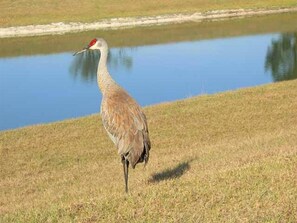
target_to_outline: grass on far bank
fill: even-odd
[[[29,127],[0,133],[0,222],[188,222],[297,222],[297,91],[297,80],[219,94],[201,96],[175,102],[162,104],[145,108],[148,119],[152,143],[151,158],[146,170],[140,165],[130,172],[130,195],[124,194],[124,182],[121,163],[113,145],[106,135],[98,115],[44,125]]]
[[[263,1],[251,0],[241,0],[237,1],[231,0],[212,1],[202,0],[187,0],[183,1],[175,0],[168,1],[152,0],[149,1],[145,0],[124,0],[126,1],[120,0],[87,0],[83,1],[65,0],[64,1],[40,0],[36,1],[28,0],[12,1],[14,0],[0,0],[0,6],[1,10],[0,17],[0,27],[4,27],[37,24],[45,24],[55,22],[91,22],[106,18],[137,16],[143,16],[180,13],[203,12],[211,10],[234,9],[242,9],[273,8],[288,7],[297,6],[296,0],[267,0]]]

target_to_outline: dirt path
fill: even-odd
[[[118,18],[103,20],[97,22],[91,23],[55,23],[44,25],[35,25],[12,27],[4,28],[0,28],[0,38],[15,37],[46,35],[61,34],[73,32],[80,32],[89,30],[110,29],[132,28],[131,27],[143,26],[162,25],[167,24],[188,22],[193,21],[198,22],[204,20],[208,20],[225,19],[235,17],[239,17],[272,14],[290,12],[297,12],[297,7],[292,8],[270,9],[248,10],[239,9],[237,10],[224,10],[210,11],[205,13],[183,14],[177,14],[157,16],[141,17]]]

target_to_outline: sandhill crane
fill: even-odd
[[[101,38],[97,38],[92,40],[84,49],[74,54],[75,55],[82,53],[88,50],[100,50],[101,55],[99,61],[97,72],[97,79],[98,85],[103,95],[101,105],[101,114],[103,125],[109,136],[117,148],[123,164],[125,183],[125,191],[128,192],[128,173],[129,163],[132,167],[134,169],[137,163],[145,162],[145,166],[149,158],[149,151],[151,147],[146,117],[141,108],[133,98],[121,87],[113,80],[108,71],[107,66],[108,46],[105,40]]]

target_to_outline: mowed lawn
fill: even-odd
[[[1,154],[0,159],[0,222],[180,222],[297,222],[297,80],[213,95],[206,95],[179,101],[152,106],[144,108],[148,118],[152,144],[151,157],[146,169],[141,165],[130,171],[130,194],[124,194],[124,182],[122,166],[116,150],[103,129],[99,115],[92,116],[50,124],[30,127],[0,133]]]
[[[153,0],[148,1],[146,0],[107,0],[87,0],[83,1],[67,0],[62,1],[54,0],[20,0],[16,1],[12,0],[0,0],[0,7],[1,11],[0,16],[0,27],[37,24],[43,24],[55,22],[91,22],[106,18],[156,15],[178,13],[205,12],[211,10],[236,9],[278,8],[283,7],[290,7],[297,6],[296,0],[267,0],[263,1],[251,0],[215,0],[210,1],[206,0],[186,0],[182,1],[176,0],[167,1]]]

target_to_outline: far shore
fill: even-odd
[[[94,30],[120,29],[144,26],[160,25],[181,23],[188,22],[199,22],[205,20],[219,20],[224,19],[244,17],[251,16],[258,16],[272,14],[293,12],[297,12],[297,7],[292,7],[290,8],[268,9],[259,9],[255,10],[249,9],[223,10],[210,11],[203,13],[199,12],[190,14],[175,14],[155,16],[139,17],[116,18],[101,20],[97,22],[89,23],[62,23],[64,22],[41,25],[17,26],[14,27],[0,28],[0,38],[19,37],[51,35],[80,32]]]

